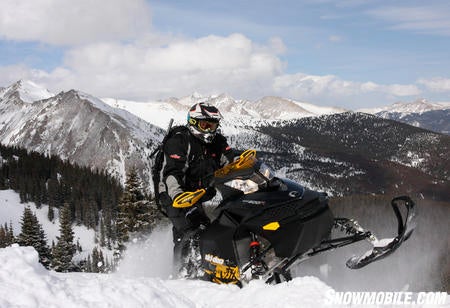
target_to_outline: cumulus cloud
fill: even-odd
[[[277,76],[274,80],[274,89],[279,93],[288,93],[293,97],[307,97],[322,96],[343,97],[376,93],[399,97],[404,96],[412,96],[420,94],[421,90],[415,85],[401,85],[397,84],[389,85],[382,85],[371,82],[356,82],[343,80],[333,75],[318,76],[299,73],[297,74]]]
[[[436,78],[428,79],[420,79],[416,82],[423,85],[430,90],[434,92],[450,92],[450,79],[439,77],[434,77]]]
[[[206,95],[213,94],[228,93],[238,98],[256,99],[266,95],[277,95],[324,105],[336,105],[349,108],[361,107],[361,103],[367,104],[422,94],[417,85],[403,85],[397,84],[385,85],[372,82],[358,82],[345,80],[333,75],[285,74],[285,64],[280,59],[279,54],[283,52],[282,41],[270,41],[265,45],[256,44],[240,33],[224,37],[218,36],[208,36],[193,40],[183,39],[175,39],[161,44],[139,41],[127,44],[115,43],[98,43],[72,48],[67,52],[63,65],[50,71],[31,69],[21,65],[0,68],[0,83],[5,85],[22,78],[29,79],[46,86],[53,92],[75,88],[100,97],[112,97],[139,100],[149,100],[188,95],[196,91]]]
[[[194,39],[175,37],[166,34],[162,35],[151,31],[151,15],[147,0],[81,0],[77,1],[63,0],[3,0],[0,12],[0,38],[18,41],[34,41],[57,45],[65,45],[63,61],[58,67],[47,71],[28,67],[22,64],[0,67],[0,84],[7,85],[19,79],[30,79],[46,86],[53,92],[75,88],[100,97],[108,96],[127,99],[146,100],[188,95],[195,91],[205,94],[228,93],[238,98],[256,99],[266,95],[277,95],[317,103],[337,105],[366,96],[376,97],[382,99],[417,95],[421,93],[416,85],[384,85],[371,82],[357,82],[344,80],[333,75],[286,74],[287,63],[282,62],[282,55],[288,50],[280,37],[271,37],[267,43],[257,43],[239,33],[224,36],[210,35]],[[333,42],[340,42],[343,37],[332,35],[328,39]],[[422,81],[423,86],[438,89],[436,85]]]
[[[245,97],[252,96],[264,89],[270,88],[273,77],[282,73],[283,65],[277,54],[283,50],[281,42],[273,39],[265,45],[256,44],[246,37],[240,34],[233,34],[225,37],[213,35],[192,40],[184,39],[175,39],[164,44],[157,44],[140,41],[126,44],[106,42],[75,47],[68,51],[65,57],[64,65],[42,77],[50,81],[63,77],[65,84],[59,83],[62,88],[74,87],[98,96],[113,96],[132,99],[164,98],[190,94],[195,91],[207,94],[226,92]]]
[[[97,41],[124,39],[134,38],[150,31],[151,24],[150,11],[149,7],[145,0],[97,0],[93,1],[87,0],[79,0],[75,1],[67,0],[2,0],[0,12],[0,37],[11,40],[34,41],[58,45],[73,45],[89,43]]]

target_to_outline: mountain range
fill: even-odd
[[[5,145],[16,146],[48,155],[55,155],[61,158],[82,166],[88,166],[93,169],[104,170],[123,181],[125,172],[131,168],[135,168],[141,171],[141,176],[146,183],[150,181],[150,169],[149,160],[144,158],[149,156],[162,134],[161,129],[125,111],[111,107],[100,100],[87,94],[78,91],[72,90],[54,95],[29,81],[20,81],[0,91],[0,142]]]
[[[376,115],[383,118],[390,119],[437,132],[439,132],[450,135],[450,103],[448,102],[433,103],[424,99],[420,99],[410,103],[398,102],[386,107],[381,108],[361,110],[361,111]]]
[[[206,97],[196,94],[182,98],[171,98],[161,101],[143,103],[111,99],[102,99],[74,90],[53,94],[29,81],[19,81],[0,90],[0,143],[18,146],[50,155],[56,155],[77,164],[103,170],[123,181],[126,172],[132,168],[138,169],[146,187],[151,187],[151,180],[149,155],[162,139],[170,118],[174,118],[176,124],[184,124],[188,107],[199,101],[205,101],[217,106],[225,116],[220,127],[232,146],[237,149],[253,148],[282,175],[300,181],[310,187],[323,190],[335,195],[362,193],[413,193],[425,198],[448,200],[450,164],[447,154],[450,148],[450,136],[409,125],[394,121],[378,112],[396,113],[395,109],[378,110],[373,114],[349,111],[339,108],[322,107],[278,97],[265,97],[256,101],[236,100],[226,94]],[[448,122],[448,110],[443,104],[442,109],[422,110],[421,116],[430,112],[446,113]],[[420,113],[403,111],[401,120]]]

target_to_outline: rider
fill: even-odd
[[[197,103],[190,108],[187,117],[187,129],[177,130],[166,142],[163,147],[164,155],[161,182],[159,186],[160,201],[173,225],[173,235],[175,246],[175,253],[179,248],[184,236],[190,234],[208,220],[201,208],[194,205],[188,208],[176,208],[172,206],[174,199],[182,193],[188,191],[194,191],[201,188],[207,188],[207,193],[197,203],[201,203],[213,197],[215,193],[214,189],[208,189],[213,177],[214,171],[233,161],[234,153],[223,135],[217,132],[222,116],[217,108],[206,103]]]

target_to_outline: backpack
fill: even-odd
[[[160,176],[164,160],[164,146],[168,139],[177,133],[189,130],[186,126],[176,126],[172,128],[173,119],[172,118],[165,136],[162,141],[156,149],[151,153],[150,158],[152,161],[152,165],[151,169],[152,175],[152,179],[154,184],[154,188],[155,200],[158,210],[167,216],[163,210],[162,212],[161,204],[159,196],[159,184],[161,180]]]

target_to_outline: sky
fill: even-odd
[[[237,99],[253,100],[272,95],[323,106],[336,106],[351,109],[378,107],[401,101],[408,102],[424,98],[433,102],[450,102],[450,3],[446,0],[419,1],[415,0],[304,0],[212,1],[200,0],[186,1],[164,0],[0,0],[0,86],[6,86],[20,79],[28,79],[55,92],[76,89],[101,97],[143,101],[151,101],[190,95],[195,92],[205,95],[226,93]]]

